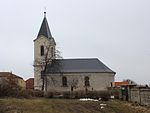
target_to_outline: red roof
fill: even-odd
[[[116,86],[125,86],[130,84],[127,82],[113,82],[113,85]]]
[[[16,75],[11,72],[0,72],[0,77],[11,77],[15,78],[24,79],[21,77]]]

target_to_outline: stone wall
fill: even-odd
[[[107,90],[107,88],[111,86],[111,82],[114,82],[114,74],[112,73],[65,73],[67,74],[59,75],[48,75],[47,78],[47,91],[60,91],[58,92],[63,91],[61,92],[66,91],[71,91],[71,87],[74,82],[78,82],[76,83],[75,84],[75,88],[74,86],[73,91],[86,91],[84,90],[93,91],[100,91]],[[63,76],[67,77],[67,86],[62,86],[62,78]],[[90,85],[91,86],[85,87],[85,77],[89,76],[87,77],[89,77]]]

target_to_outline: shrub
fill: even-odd
[[[44,97],[44,92],[39,90],[32,90],[32,96],[35,97]]]
[[[71,98],[71,94],[68,90],[68,92],[63,92],[63,98],[68,98],[66,99]]]
[[[101,100],[106,101],[108,101],[110,98],[110,93],[107,91],[102,91],[101,93],[100,91],[100,96]]]
[[[44,96],[44,92],[39,90],[25,89],[24,90],[19,87],[11,87],[11,86],[7,84],[8,85],[0,85],[0,97],[11,97],[22,98],[26,98],[39,97],[43,97]]]
[[[110,99],[110,95],[109,91],[88,91],[85,95],[85,97],[90,98],[97,99],[102,98],[100,99],[106,101]]]
[[[77,98],[84,98],[88,96],[86,96],[84,91],[77,91],[73,93],[74,97]]]
[[[116,100],[117,99],[120,99],[121,97],[120,98],[121,92],[120,88],[109,88],[109,90],[110,94],[114,96]]]
[[[86,93],[83,91],[77,91],[75,92],[71,92],[73,93],[67,92],[63,93],[63,97],[66,98],[90,98],[97,99],[102,98],[100,99],[106,101],[110,99],[110,95],[109,91],[89,91]]]
[[[3,85],[1,83],[0,88],[0,97],[11,96],[12,97],[16,97],[17,96],[20,89],[21,88],[17,86],[15,87],[11,87],[9,84],[5,85],[7,84]]]
[[[63,93],[54,91],[48,91],[50,92],[45,92],[44,97],[49,98],[62,98],[63,97]]]
[[[47,92],[44,94],[44,97],[49,98],[53,98],[54,94],[54,92],[49,92],[51,91]]]

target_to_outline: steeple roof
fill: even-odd
[[[46,17],[46,12],[44,12],[44,17],[43,21],[41,25],[41,27],[38,34],[38,37],[42,35],[48,38],[52,38],[52,37],[48,23]]]

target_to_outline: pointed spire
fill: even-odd
[[[46,18],[46,12],[44,12],[44,18]]]
[[[38,38],[41,34],[42,35],[48,38],[52,38],[52,37],[48,23],[46,17],[46,12],[44,12],[44,18],[42,23],[41,26],[40,31],[39,29]]]

